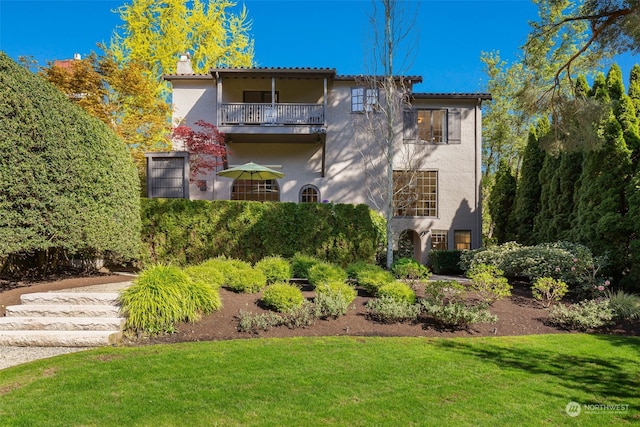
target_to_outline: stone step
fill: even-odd
[[[102,331],[114,331],[121,330],[124,326],[126,322],[126,318],[116,317],[111,318],[103,317],[20,317],[15,316],[11,317],[0,317],[0,331],[15,330],[32,330],[85,331],[89,330]]]
[[[7,306],[5,309],[5,316],[8,317],[120,317],[120,310],[118,306],[110,305],[75,305],[67,304],[63,305],[45,304],[24,304],[26,305]]]
[[[117,344],[121,339],[122,335],[122,331],[50,331],[46,330],[28,331],[21,330],[19,331],[0,331],[0,345],[12,346],[62,347],[97,347]]]
[[[118,305],[118,301],[119,293],[115,292],[36,292],[38,293],[23,294],[20,298],[21,304],[45,305],[49,304],[62,305],[69,305],[73,304],[84,305]]]

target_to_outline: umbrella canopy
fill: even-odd
[[[254,180],[263,181],[285,177],[284,173],[266,167],[252,162],[250,162],[243,165],[223,170],[217,173],[217,175],[225,177],[243,180]]]

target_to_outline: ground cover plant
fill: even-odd
[[[129,425],[196,426],[271,426],[294,425],[316,426],[429,425],[485,425],[490,426],[539,425],[623,426],[636,423],[640,406],[640,367],[636,361],[640,338],[581,334],[459,339],[340,337],[238,340],[119,348],[104,348],[46,359],[0,371],[0,418],[5,426],[29,425],[52,426],[86,425],[115,426]],[[582,405],[582,413],[574,419],[565,410],[571,400]],[[607,405],[618,409],[589,413],[587,405]]]

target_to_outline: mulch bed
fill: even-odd
[[[237,294],[223,288],[220,293],[224,308],[214,313],[203,317],[199,322],[191,324],[179,324],[177,333],[151,338],[138,338],[131,340],[125,340],[124,345],[143,345],[147,344],[236,339],[248,339],[257,337],[334,336],[348,335],[355,336],[456,337],[503,336],[538,334],[555,334],[572,333],[547,324],[547,311],[533,298],[530,289],[524,284],[519,282],[514,284],[511,297],[495,302],[489,311],[498,316],[498,321],[493,324],[474,324],[467,330],[457,330],[443,329],[427,322],[384,324],[376,322],[368,318],[365,304],[370,298],[362,293],[357,297],[348,313],[336,319],[318,320],[310,327],[292,329],[285,327],[279,327],[257,333],[239,332],[237,315],[241,310],[258,314],[267,311],[258,304],[261,294]],[[4,306],[19,304],[19,298],[22,293],[39,292],[127,281],[131,280],[131,276],[115,275],[98,275],[94,276],[60,278],[56,280],[36,282],[15,282],[11,284],[0,282],[0,316],[4,315]],[[594,332],[622,335],[640,336],[640,322],[635,321],[614,326]],[[305,289],[303,293],[307,298],[313,298],[313,292]]]

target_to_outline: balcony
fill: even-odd
[[[325,113],[323,104],[263,103],[223,103],[221,106],[221,120],[220,124],[223,126],[235,125],[242,126],[250,125],[269,126],[293,126],[297,125],[316,126],[325,126]]]

